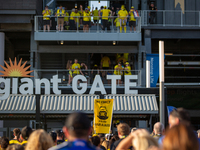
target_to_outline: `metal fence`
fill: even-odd
[[[167,26],[171,26],[178,27],[176,26],[185,27],[200,27],[200,11],[190,11],[172,10],[156,10],[158,11],[150,10],[142,10],[144,11],[139,11],[139,15],[141,16],[141,25],[144,26],[163,26],[163,27]]]
[[[62,32],[84,32],[83,27],[83,16],[74,17],[74,20],[76,21],[70,21],[70,16],[65,16],[64,19],[64,23]],[[106,26],[105,32],[109,33],[120,33],[119,24],[120,20],[118,17],[114,16],[109,16],[108,19],[108,23]],[[99,17],[97,17],[98,19],[96,23],[94,21],[94,17],[92,16],[90,17],[89,26],[89,30],[86,32],[93,33],[98,33],[103,32],[102,28],[103,26],[102,19]],[[130,19],[128,16],[125,20],[124,25],[122,26],[126,26],[127,30],[126,33],[130,33],[130,31],[133,33],[136,32],[138,33],[141,32],[141,18],[139,17],[136,18],[136,25],[135,32],[133,28],[132,27],[132,32],[130,29],[129,25]],[[44,20],[43,16],[35,16],[35,22],[34,20],[35,26],[35,32],[43,32],[44,30]],[[51,16],[46,17],[49,18],[50,18],[50,32],[54,32],[58,31],[58,21],[59,17]],[[125,33],[124,29],[122,29],[123,31],[121,32]]]
[[[51,79],[53,75],[58,75],[58,78],[62,79],[62,82],[58,85],[61,86],[67,86],[68,84],[69,78],[71,81],[73,77],[77,75],[83,75],[86,77],[88,86],[91,86],[94,80],[96,75],[100,75],[101,79],[105,86],[111,86],[111,82],[110,78],[109,81],[106,76],[109,75],[121,75],[121,81],[118,80],[117,83],[118,86],[124,86],[124,76],[127,72],[124,70],[120,70],[122,71],[117,70],[114,72],[115,70],[99,70],[101,69],[96,70],[92,69],[93,70],[80,70],[77,72],[73,72],[73,69],[72,71],[64,69],[35,69],[34,72],[34,80],[39,78],[40,79],[44,78]],[[136,83],[139,88],[141,85],[141,71],[139,70],[130,70],[131,75],[137,75],[138,79],[137,79],[133,82],[137,82]],[[70,83],[71,85],[71,82]]]

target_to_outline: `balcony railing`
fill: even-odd
[[[72,87],[68,84],[69,82],[71,86],[72,84],[73,83],[68,81],[72,79],[72,77],[73,77],[77,75],[82,75],[82,72],[85,77],[86,77],[87,81],[87,86],[91,86],[94,80],[96,75],[100,75],[102,81],[104,85],[105,86],[110,88],[111,86],[111,80],[109,79],[108,81],[107,76],[108,75],[115,75],[115,72],[117,75],[121,75],[121,80],[119,81],[118,79],[117,84],[117,86],[123,88],[124,86],[124,76],[127,72],[125,70],[119,71],[114,72],[114,70],[99,70],[101,69],[95,70],[79,70],[81,71],[79,74],[73,73],[74,72],[69,70],[63,69],[35,69],[34,72],[34,79],[38,79],[46,78],[50,80],[54,75],[58,75],[58,79],[59,78],[63,81],[58,85],[61,87],[65,86]],[[141,87],[141,71],[139,70],[130,70],[131,75],[137,75],[137,79],[135,79],[132,81],[130,82],[136,82],[137,87]]]
[[[139,15],[141,16],[141,25],[144,26],[160,26],[164,27],[168,26],[175,27],[200,27],[200,11],[190,11],[172,10],[156,10],[158,11],[150,10],[142,10],[144,11],[139,11]]]
[[[105,30],[104,32],[102,29],[102,22],[101,18],[97,18],[100,19],[95,23],[93,22],[94,18],[93,16],[89,17],[91,18],[90,22],[89,29],[88,31],[84,31],[83,28],[83,16],[75,17],[74,17],[76,21],[72,24],[70,20],[70,16],[65,16],[64,19],[65,20],[64,23],[63,30],[59,32],[68,32],[72,33],[75,32],[84,33],[82,32],[91,33],[120,33],[120,31],[119,27],[115,27],[117,23],[116,18],[119,18],[115,16],[109,16],[108,19],[108,24],[106,29]],[[44,30],[44,23],[43,16],[35,16],[35,32],[43,32]],[[59,17],[51,16],[47,17],[50,18],[50,32],[58,32],[58,24],[58,21]],[[140,33],[141,31],[141,19],[142,18],[138,17],[136,19],[136,25],[135,32],[133,28],[132,29],[132,33]],[[129,21],[129,17],[127,17],[125,25],[127,29],[126,33],[130,33]],[[125,33],[124,28],[122,30],[123,33]],[[47,28],[46,31],[47,32],[48,32]]]

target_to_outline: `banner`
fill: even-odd
[[[113,107],[113,103],[114,99],[95,99],[94,102],[94,129],[95,133],[110,133],[111,121],[112,121]]]
[[[150,62],[150,87],[156,87],[157,82],[159,77],[159,54],[146,54],[146,60],[149,60]],[[165,56],[164,57],[165,59]]]

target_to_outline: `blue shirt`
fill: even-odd
[[[96,150],[96,147],[93,146],[89,143],[83,140],[75,140],[77,141],[69,142],[71,141],[67,142],[63,142],[63,143],[58,145],[54,147],[49,148],[48,150],[81,150],[79,149],[84,150]]]

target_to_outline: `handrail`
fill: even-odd
[[[71,19],[70,21],[71,16],[57,17],[59,16],[46,16],[38,15],[40,16],[35,16],[35,32],[41,32],[46,31],[53,32],[57,31],[68,32],[89,32],[87,33],[94,32],[92,33],[96,32],[98,33],[102,32],[103,33],[105,32],[116,33],[114,32],[119,33],[120,31],[119,29],[120,23],[123,27],[127,27],[127,32],[126,31],[126,29],[124,28],[122,32],[125,33],[135,32],[140,33],[141,31],[141,18],[139,17],[135,17],[135,23],[133,23],[131,29],[129,27],[129,21],[131,17],[127,16],[129,17],[118,18],[117,16],[105,16],[101,17],[97,16],[91,16],[87,17],[88,18],[89,18],[89,21],[85,22],[84,22],[83,18],[87,18],[85,16],[73,16],[74,19],[73,20]],[[106,29],[106,30],[102,28],[103,26],[103,22],[104,18],[108,18],[108,19],[107,23],[104,24]],[[89,26],[87,28],[87,30],[85,30],[85,23]],[[39,25],[40,20],[41,21],[43,21],[43,25]],[[96,17],[97,19],[97,21],[95,23],[94,18]],[[50,30],[48,30],[47,26],[50,26]],[[62,20],[61,22],[61,18],[63,18]],[[135,28],[132,27],[135,26]],[[45,30],[42,29],[46,28],[45,29]]]

